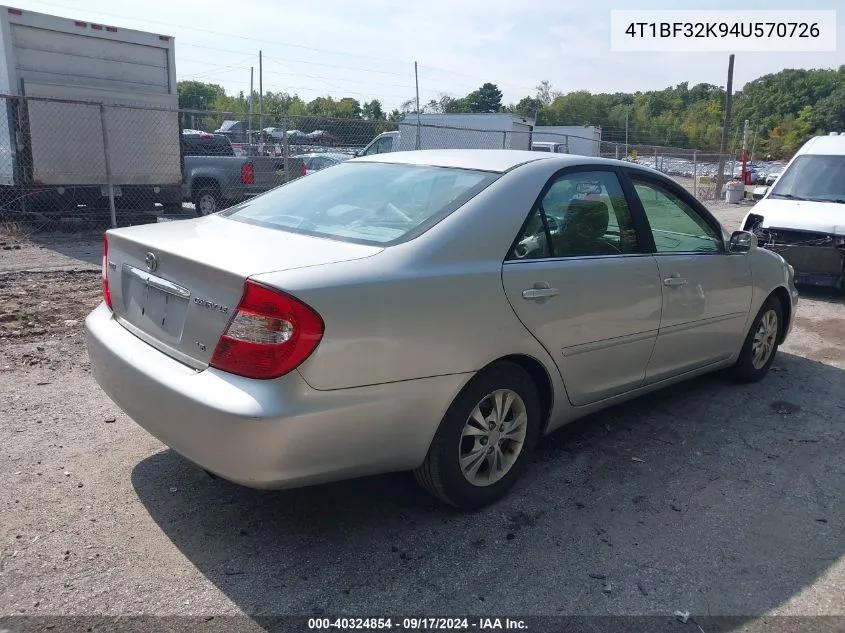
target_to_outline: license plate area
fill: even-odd
[[[185,323],[190,294],[188,290],[178,285],[129,265],[123,265],[122,278],[124,318],[130,323],[161,340],[175,344],[180,341]]]
[[[113,186],[112,189],[115,197],[122,197],[122,190],[120,186]],[[109,190],[108,186],[101,186],[101,197],[109,197]]]

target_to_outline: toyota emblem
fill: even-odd
[[[150,272],[154,272],[158,266],[158,260],[156,256],[153,252],[147,252],[145,256],[145,263],[147,268]]]

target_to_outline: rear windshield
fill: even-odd
[[[799,155],[777,181],[769,197],[818,201],[845,202],[845,155],[809,155]]]
[[[497,178],[498,174],[471,170],[400,164],[350,162],[312,173],[247,201],[220,214],[233,219],[277,229],[370,244],[392,244],[416,237],[464,204]]]
[[[221,135],[211,138],[195,136],[185,135],[182,140],[184,154],[190,156],[234,156],[234,151],[228,138]]]

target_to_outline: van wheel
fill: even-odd
[[[732,377],[741,382],[746,382],[750,383],[759,381],[767,374],[775,358],[779,345],[778,340],[783,327],[783,310],[780,300],[774,296],[770,296],[763,305],[757,315],[747,336],[736,364],[732,369]]]
[[[449,504],[462,509],[480,508],[502,498],[510,489],[525,470],[539,435],[541,410],[537,389],[530,376],[518,365],[503,362],[495,365],[477,375],[456,398],[445,415],[433,440],[423,464],[414,471],[418,483],[431,494]]]
[[[221,210],[221,200],[218,192],[214,188],[205,187],[198,191],[194,198],[194,203],[196,210],[197,216],[206,216],[217,212]]]

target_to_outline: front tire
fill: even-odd
[[[776,356],[779,345],[779,340],[784,324],[783,308],[779,299],[774,296],[770,296],[763,305],[757,315],[747,336],[737,362],[732,371],[733,378],[741,382],[752,383],[761,380],[768,372]]]
[[[443,418],[423,464],[414,471],[418,483],[431,494],[448,504],[464,509],[480,508],[502,498],[510,489],[525,470],[539,435],[542,413],[537,389],[531,377],[518,365],[503,362],[495,365],[477,375],[456,398]]]

